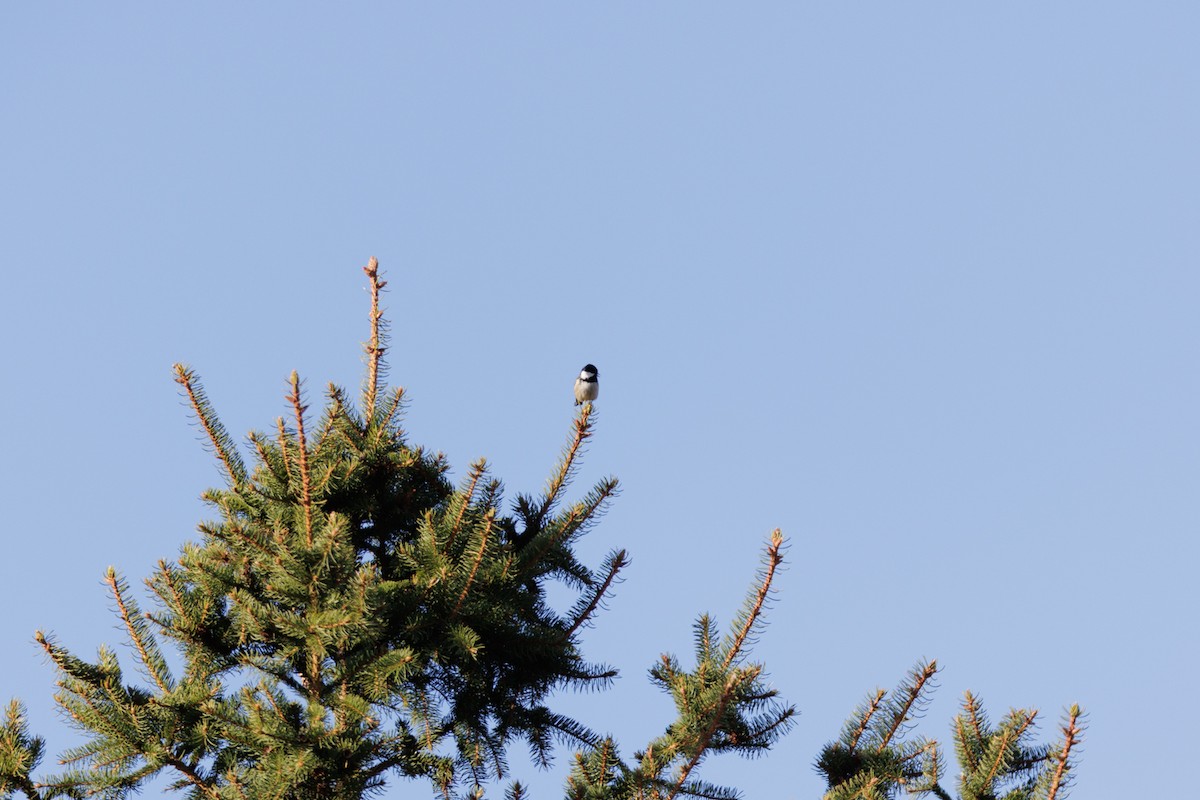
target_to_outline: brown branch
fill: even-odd
[[[177,362],[173,367],[176,375],[175,381],[183,387],[187,395],[193,412],[199,421],[224,467],[231,485],[236,486],[245,478],[245,469],[235,453],[228,452],[223,428],[218,421],[211,420],[205,410],[206,404],[202,388],[195,385],[195,372]]]
[[[486,519],[486,526],[482,534],[479,549],[467,581],[451,614],[451,619],[457,618],[476,576],[485,554],[494,520],[494,512],[489,510]]]
[[[570,638],[593,614],[611,587],[620,571],[629,563],[626,559],[626,550],[619,550],[612,567],[602,583],[597,589],[588,605],[578,617],[572,625],[562,636],[560,641],[564,641]]]
[[[15,778],[15,785],[32,800],[42,800],[43,796],[40,789],[45,788],[52,788],[62,784],[49,784],[38,782],[34,782],[27,777]]]
[[[380,375],[381,359],[387,348],[381,343],[380,322],[383,313],[379,306],[380,293],[387,283],[379,279],[378,262],[375,257],[370,257],[367,267],[362,268],[371,281],[371,310],[369,314],[371,329],[371,338],[364,346],[368,361],[368,374],[365,398],[365,414],[368,425],[374,416]]]
[[[279,448],[284,468],[284,476],[288,482],[295,480],[291,467],[290,461],[291,457],[287,442],[287,433],[283,417],[280,417],[276,419]],[[259,453],[261,458],[266,462],[266,453],[264,448],[259,447]]]
[[[978,714],[980,707],[979,702],[968,689],[964,694],[963,706],[964,712],[968,719],[976,741],[981,748],[985,737],[982,728],[982,723]],[[969,746],[967,728],[963,721],[963,714],[955,717],[955,724],[963,756],[970,771],[974,771],[979,763],[976,755]]]
[[[1016,737],[1015,741],[1019,742],[1021,738],[1025,733],[1034,723],[1038,714],[1037,710],[1028,711],[1022,710],[1019,712],[1026,717],[1016,732]]]
[[[939,746],[937,741],[931,741],[929,747],[931,758],[928,763],[931,764],[931,774],[932,785],[936,786],[940,780],[940,767],[938,755],[938,748]]]
[[[293,406],[297,423],[297,441],[299,452],[299,465],[301,476],[301,486],[302,492],[301,501],[305,516],[306,543],[310,548],[313,544],[313,530],[311,488],[304,423],[304,413],[308,407],[301,404],[300,385],[297,371],[292,371],[290,378],[291,393],[287,398]]]
[[[1014,711],[1023,716],[1022,723],[1015,731],[1002,733],[1000,747],[995,760],[986,776],[989,785],[995,780],[1004,761],[1010,740],[1015,745],[1019,743],[1021,738],[1032,724],[1038,712]]]
[[[1081,715],[1081,711],[1078,705],[1073,705],[1068,711],[1068,722],[1063,728],[1065,738],[1062,748],[1056,757],[1058,763],[1047,794],[1047,800],[1056,800],[1058,791],[1064,784],[1065,777],[1069,769],[1069,759],[1071,751],[1081,738],[1082,729],[1078,722]]]
[[[387,403],[386,408],[377,430],[373,441],[377,445],[383,442],[386,436],[394,436],[393,427],[397,416],[402,406],[405,392],[404,387],[395,387],[391,392],[391,396]]]
[[[987,784],[990,785],[994,781],[1002,763],[1003,762],[1008,743],[1010,739],[1010,735],[1006,732],[1000,734],[1000,744],[995,761],[991,766],[987,774]]]
[[[320,450],[337,425],[338,417],[344,413],[344,401],[342,393],[335,383],[329,382],[326,388],[326,395],[329,399],[329,407],[323,418],[321,427],[314,443],[314,450]]]
[[[728,669],[736,658],[741,648],[753,629],[756,622],[762,611],[770,590],[771,583],[775,572],[782,559],[781,549],[784,541],[781,530],[777,528],[773,531],[770,544],[767,549],[767,568],[757,593],[754,605],[742,629],[736,638],[726,657],[722,669]]]
[[[894,720],[891,728],[878,747],[876,752],[881,752],[890,742],[908,718],[910,712],[915,704],[919,699],[924,686],[937,672],[936,660],[930,662],[918,676],[914,685],[909,691],[907,699]]]
[[[165,559],[159,559],[158,566],[171,598],[178,615],[183,616],[184,612],[183,599],[175,582],[173,572],[168,563]],[[153,589],[154,587],[151,579],[146,579],[146,583]],[[158,595],[162,598],[162,593],[155,590]]]
[[[937,741],[933,741],[900,759],[900,764],[906,764],[915,760],[919,759],[930,751],[931,747],[935,753],[936,751]]]
[[[462,502],[455,520],[452,526],[447,543],[447,552],[452,549],[466,511],[472,501],[478,483],[484,473],[486,466],[486,460],[481,459],[471,465],[471,481],[466,491],[462,496]]]
[[[977,761],[968,745],[965,728],[961,716],[955,718],[955,725],[960,745],[962,749],[963,758],[966,763],[965,765],[969,771],[973,772],[977,765]]]
[[[850,749],[854,750],[863,734],[865,733],[870,721],[880,708],[883,699],[886,695],[886,690],[882,689],[877,689],[874,697],[869,703],[868,707],[864,713],[859,726],[852,738]]]
[[[252,431],[247,437],[255,449],[260,461],[266,467],[271,470],[272,474],[276,474],[270,464],[267,453],[266,444],[262,437],[257,433]],[[281,421],[280,417],[277,422]]]
[[[590,505],[577,504],[570,512],[567,517],[559,527],[558,535],[551,537],[540,550],[524,560],[524,564],[531,569],[540,562],[554,545],[562,541],[594,514],[604,502],[612,496],[616,490],[615,480],[611,480],[607,483],[602,485],[603,489]]]
[[[574,423],[574,435],[565,453],[561,468],[551,480],[540,512],[543,517],[549,510],[568,479],[573,463],[583,442],[590,437],[589,420],[592,410],[591,404],[584,404]]]
[[[981,721],[978,714],[980,705],[978,701],[969,690],[965,693],[964,704],[970,716],[971,725],[977,739],[982,742],[984,735]]]
[[[237,778],[236,771],[232,767],[226,772],[226,776],[230,784],[238,794],[238,796],[247,800],[248,800],[248,797],[240,782]]]
[[[114,568],[110,566],[106,573],[105,579],[117,603],[120,615],[126,627],[128,635],[138,651],[140,659],[161,692],[165,694],[170,691],[152,664],[148,653],[131,620],[129,610],[120,590]]]
[[[712,741],[732,697],[734,687],[741,682],[739,676],[733,675],[727,681],[720,700],[714,709],[711,722],[697,741],[698,749],[689,761],[680,771],[679,776],[666,800],[673,800],[681,790],[691,772],[699,763]]]
[[[188,780],[201,790],[205,796],[213,798],[219,798],[220,794],[216,787],[212,786],[210,782],[205,780],[191,767],[176,757],[169,756],[164,759],[164,762],[186,776]]]

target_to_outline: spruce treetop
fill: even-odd
[[[21,705],[12,703],[0,732],[0,797],[126,797],[157,775],[169,775],[171,788],[197,799],[365,798],[395,780],[423,780],[443,797],[481,797],[488,783],[509,777],[509,745],[523,741],[536,764],[547,766],[555,742],[578,752],[567,788],[568,797],[732,797],[734,792],[697,781],[694,771],[711,751],[759,752],[786,730],[794,713],[762,681],[762,666],[746,663],[746,646],[757,631],[783,547],[777,531],[747,606],[724,641],[707,618],[697,627],[697,667],[688,671],[666,656],[651,677],[675,698],[680,718],[629,764],[619,759],[615,742],[551,708],[555,690],[608,685],[616,671],[584,659],[578,638],[612,590],[629,557],[616,549],[594,568],[579,562],[574,545],[594,526],[617,493],[616,478],[602,479],[576,500],[566,495],[594,426],[593,405],[584,403],[574,419],[567,443],[541,494],[516,496],[509,505],[483,459],[473,463],[457,487],[448,480],[446,459],[409,443],[401,424],[405,393],[383,388],[388,333],[379,300],[386,284],[373,258],[364,269],[372,290],[365,379],[357,402],[330,384],[320,416],[313,416],[300,376],[290,375],[284,415],[270,431],[249,434],[253,463],[247,464],[191,368],[176,364],[175,376],[224,474],[225,485],[202,494],[214,514],[176,560],[163,560],[146,582],[155,608],[144,614],[125,579],[111,567],[105,578],[139,675],[129,678],[111,648],[102,647],[95,661],[81,660],[47,633],[36,636],[60,674],[56,700],[87,741],[64,754],[62,774],[35,778],[45,743],[29,732]],[[550,607],[545,594],[553,582],[575,590],[576,602],[564,612]],[[508,796],[524,797],[523,787],[512,784]]]
[[[137,675],[128,676],[112,647],[102,646],[93,661],[80,658],[43,631],[35,636],[59,674],[56,702],[85,741],[62,755],[60,774],[38,775],[46,743],[30,731],[23,706],[14,699],[0,722],[0,798],[127,798],[158,776],[190,800],[360,800],[395,785],[450,800],[482,797],[500,781],[509,800],[529,797],[507,763],[515,744],[527,747],[534,765],[548,768],[555,744],[573,751],[564,791],[567,800],[734,800],[739,792],[699,777],[710,756],[730,752],[754,758],[770,749],[796,720],[750,655],[771,603],[786,547],[778,529],[771,535],[744,605],[724,634],[707,614],[697,620],[692,664],[666,654],[650,669],[649,679],[673,699],[676,715],[661,735],[624,757],[616,740],[554,710],[555,691],[609,685],[616,671],[583,658],[580,632],[593,622],[629,561],[625,550],[613,550],[595,567],[580,562],[574,549],[617,495],[617,479],[605,477],[575,499],[567,495],[596,422],[592,402],[580,403],[561,456],[540,493],[506,497],[482,458],[454,486],[444,457],[410,443],[401,424],[405,392],[385,389],[387,335],[378,262],[364,267],[371,289],[365,377],[357,399],[330,384],[321,414],[313,415],[300,376],[290,374],[283,415],[269,431],[249,434],[249,465],[190,368],[176,364],[174,374],[219,465],[225,485],[202,494],[213,514],[175,560],[162,560],[145,583],[154,609],[144,613],[125,578],[111,566],[104,576]],[[939,743],[912,734],[934,686],[937,663],[921,661],[894,692],[870,693],[815,762],[828,787],[824,800],[886,800],[909,794],[950,800]],[[1083,738],[1083,711],[1069,707],[1055,743],[1033,742],[1037,711],[1015,708],[993,726],[977,698],[968,692],[952,727],[960,800],[1063,800],[1071,783]],[[557,583],[575,591],[575,602],[564,611],[552,607],[546,594]]]

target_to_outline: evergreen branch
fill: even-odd
[[[1063,746],[1054,757],[1056,764],[1047,794],[1046,800],[1056,800],[1060,789],[1065,788],[1070,769],[1070,758],[1073,748],[1078,744],[1082,737],[1083,727],[1080,721],[1083,713],[1077,704],[1071,706],[1067,712],[1067,720],[1062,729],[1064,734]]]
[[[912,711],[919,703],[924,688],[937,672],[937,664],[935,659],[922,667],[918,665],[910,674],[912,684],[903,688],[907,689],[904,701],[896,708],[890,728],[884,736],[875,752],[882,752],[890,743],[892,739],[900,730]]]
[[[177,616],[183,616],[185,609],[183,597],[174,579],[174,571],[171,565],[164,559],[160,559],[158,563],[159,572],[157,576],[160,580],[147,579],[147,583],[162,600],[169,610]],[[166,586],[166,591],[163,591],[162,586]],[[167,627],[160,622],[161,627]]]
[[[970,723],[977,742],[982,742],[986,737],[985,731],[988,727],[988,723],[983,711],[982,705],[978,699],[968,690],[965,694],[964,699],[964,709],[968,714]]]
[[[480,537],[479,549],[465,584],[450,615],[450,619],[456,619],[465,601],[484,558],[490,539],[490,535],[495,517],[494,510],[490,509],[485,517],[486,525]]]
[[[696,750],[686,764],[681,768],[673,787],[666,800],[673,800],[683,789],[688,777],[694,768],[699,764],[712,741],[723,719],[730,702],[733,698],[733,691],[738,682],[738,676],[729,676],[716,706],[712,711],[710,721],[701,735],[695,740]]]
[[[118,606],[119,614],[146,670],[161,692],[165,694],[169,692],[171,680],[166,664],[153,639],[145,628],[144,620],[137,615],[138,611],[135,605],[126,601],[124,594],[128,591],[128,587],[123,580],[119,579],[114,568],[110,565],[106,572],[105,580]]]
[[[103,668],[85,662],[72,655],[68,651],[56,644],[52,637],[46,635],[43,631],[37,630],[34,637],[36,642],[41,645],[46,654],[60,671],[69,678],[89,686],[98,686],[110,677]]]
[[[734,751],[746,758],[756,758],[769,750],[775,740],[784,735],[794,723],[797,712],[794,707],[782,707],[777,703],[771,703],[771,713],[760,715],[752,721],[743,733],[734,732],[728,735],[722,745],[721,749]]]
[[[543,519],[550,511],[557,499],[558,494],[569,481],[574,471],[574,463],[582,445],[592,434],[590,420],[593,406],[589,403],[583,405],[573,424],[574,432],[564,451],[558,470],[548,483],[546,494],[538,513],[538,518]]]
[[[163,762],[179,772],[205,796],[215,800],[219,800],[221,795],[217,788],[210,779],[206,779],[193,767],[180,759],[173,756],[167,756]]]
[[[287,398],[292,404],[295,414],[297,425],[297,441],[299,452],[299,466],[301,477],[301,501],[305,517],[306,543],[309,548],[313,547],[313,525],[312,512],[311,481],[304,424],[304,413],[308,407],[301,404],[300,384],[297,371],[292,371],[290,378],[291,393]]]
[[[219,459],[223,464],[231,486],[241,486],[247,479],[247,471],[232,439],[213,410],[207,396],[192,370],[180,363],[176,363],[173,368],[176,375],[175,381],[183,387],[188,397],[192,409],[208,437]]]
[[[966,726],[962,715],[958,715],[955,719],[955,728],[957,735],[957,742],[960,760],[965,771],[972,772],[977,768],[977,758],[975,753],[967,736]]]
[[[866,706],[861,713],[859,724],[852,734],[849,738],[848,749],[852,751],[856,748],[858,743],[862,736],[868,729],[869,723],[880,708],[883,700],[887,693],[885,689],[877,689],[874,697],[869,700]]]
[[[936,778],[934,783],[928,787],[917,790],[914,790],[910,793],[928,793],[933,795],[941,800],[953,800],[952,796],[937,783]]]
[[[14,698],[7,707],[3,724],[0,728],[0,797],[10,797],[11,790],[18,789],[32,800],[41,800],[42,796],[30,775],[40,764],[44,748],[44,740],[30,735],[24,707]]]
[[[531,571],[538,567],[550,551],[556,546],[566,541],[586,524],[608,499],[617,494],[617,480],[610,477],[596,486],[585,501],[578,503],[567,513],[566,518],[557,523],[552,530],[544,531],[536,538],[541,541],[541,546],[534,552],[527,555],[522,552],[523,571]],[[569,572],[561,563],[560,569]]]
[[[238,777],[234,769],[230,769],[225,775],[229,785],[237,792],[238,797],[244,800],[250,800]]]
[[[278,417],[276,421],[278,446],[280,451],[280,460],[284,469],[284,477],[288,484],[295,480],[291,464],[291,457],[288,446],[288,434],[283,417]],[[265,443],[261,443],[256,437],[252,437],[261,459],[268,467],[271,463],[270,454],[266,449]]]
[[[603,600],[615,582],[621,570],[630,563],[625,550],[619,550],[610,557],[605,577],[593,591],[590,599],[584,607],[577,612],[571,625],[562,635],[562,640],[566,640],[573,636],[580,628],[587,624],[593,614],[600,606]]]
[[[450,531],[448,549],[452,548],[454,539],[460,528],[465,512],[469,508],[479,481],[485,473],[487,465],[486,459],[479,459],[471,464],[469,469],[468,486],[459,494],[459,508],[455,519]]]
[[[339,420],[345,413],[345,405],[346,401],[344,391],[331,381],[326,387],[326,393],[329,403],[323,415],[320,427],[313,448],[315,452],[320,451],[337,426]],[[331,464],[331,468],[337,465]]]
[[[822,800],[886,800],[888,793],[888,782],[870,772],[866,772],[856,776],[852,779],[833,788],[824,796]]]
[[[376,446],[380,446],[386,436],[394,433],[399,436],[395,428],[397,416],[404,406],[405,391],[403,387],[396,387],[391,390],[390,395],[382,410],[380,422],[373,441]]]
[[[699,666],[699,673],[702,678],[705,674],[708,663],[715,659],[716,655],[713,640],[719,633],[717,623],[706,613],[700,616],[694,627],[694,639],[696,660]]]
[[[378,259],[371,257],[363,270],[369,278],[371,286],[371,309],[369,314],[371,333],[369,341],[363,345],[368,361],[368,373],[364,390],[365,419],[368,425],[374,419],[378,389],[381,377],[382,358],[387,349],[386,344],[386,331],[381,321],[383,313],[379,306],[380,294],[388,282],[379,279]]]
[[[736,790],[711,784],[701,781],[692,781],[682,788],[682,793],[687,796],[704,800],[735,800],[739,797]]]
[[[601,747],[603,739],[595,732],[585,726],[570,718],[550,711],[546,707],[541,707],[536,710],[539,721],[557,735],[560,741],[573,745],[581,745],[593,748]]]
[[[258,461],[266,471],[275,476],[277,480],[282,480],[276,471],[275,458],[271,458],[271,453],[268,449],[268,443],[263,434],[256,431],[252,431],[245,436],[254,447],[254,452],[258,457]],[[252,491],[262,494],[262,488],[255,486],[251,486]],[[287,465],[284,463],[284,475],[287,475]],[[283,420],[276,420],[282,426]]]
[[[987,773],[982,776],[982,780],[976,778],[982,786],[991,786],[995,781],[1004,764],[1012,737],[1010,731],[1001,731],[998,735],[999,739],[993,739],[992,747],[996,750],[995,757]]]
[[[1021,740],[1034,724],[1039,712],[1035,709],[1030,710],[1017,710],[1013,712],[1013,716],[1018,722],[1014,738],[1014,742],[1019,744]]]
[[[781,530],[777,528],[773,531],[765,558],[766,566],[754,596],[752,607],[745,617],[744,624],[729,648],[721,670],[727,670],[737,659],[742,647],[756,625],[770,592],[771,585],[776,569],[782,561],[781,549],[784,541]]]

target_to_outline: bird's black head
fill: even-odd
[[[598,371],[596,367],[591,364],[587,364],[582,368],[582,373],[586,373],[594,376],[598,376]]]

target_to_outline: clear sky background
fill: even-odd
[[[742,787],[747,798],[820,796],[812,760],[870,688],[893,685],[921,657],[939,659],[941,687],[920,731],[945,740],[963,690],[976,691],[997,719],[1009,706],[1040,707],[1047,739],[1069,702],[1084,704],[1090,721],[1075,797],[1101,799],[1176,795],[1179,770],[1193,763],[1200,596],[1196,583],[1200,410],[1200,7],[1193,3],[541,3],[498,4],[22,4],[0,11],[0,417],[3,421],[0,697],[21,696],[55,753],[73,741],[52,710],[53,675],[31,637],[42,626],[85,656],[119,637],[100,578],[112,563],[137,584],[208,516],[197,495],[221,479],[170,379],[174,360],[195,366],[231,433],[267,428],[285,411],[285,377],[297,368],[315,401],[327,381],[358,387],[369,300],[360,267],[376,254],[390,279],[391,380],[409,388],[411,438],[448,454],[459,478],[472,458],[486,455],[512,492],[540,490],[570,430],[572,380],[585,361],[600,367],[599,429],[576,491],[611,472],[625,490],[583,549],[594,564],[611,548],[627,547],[634,561],[586,651],[623,672],[608,694],[563,697],[564,706],[632,751],[663,730],[673,708],[644,678],[661,651],[690,655],[692,621],[706,609],[726,623],[741,603],[770,530],[780,526],[792,542],[770,625],[756,652],[801,717],[773,754],[759,761],[711,760],[701,777]],[[514,753],[515,775],[559,798],[567,757],[542,776]],[[395,784],[386,797],[421,796],[425,787]]]

